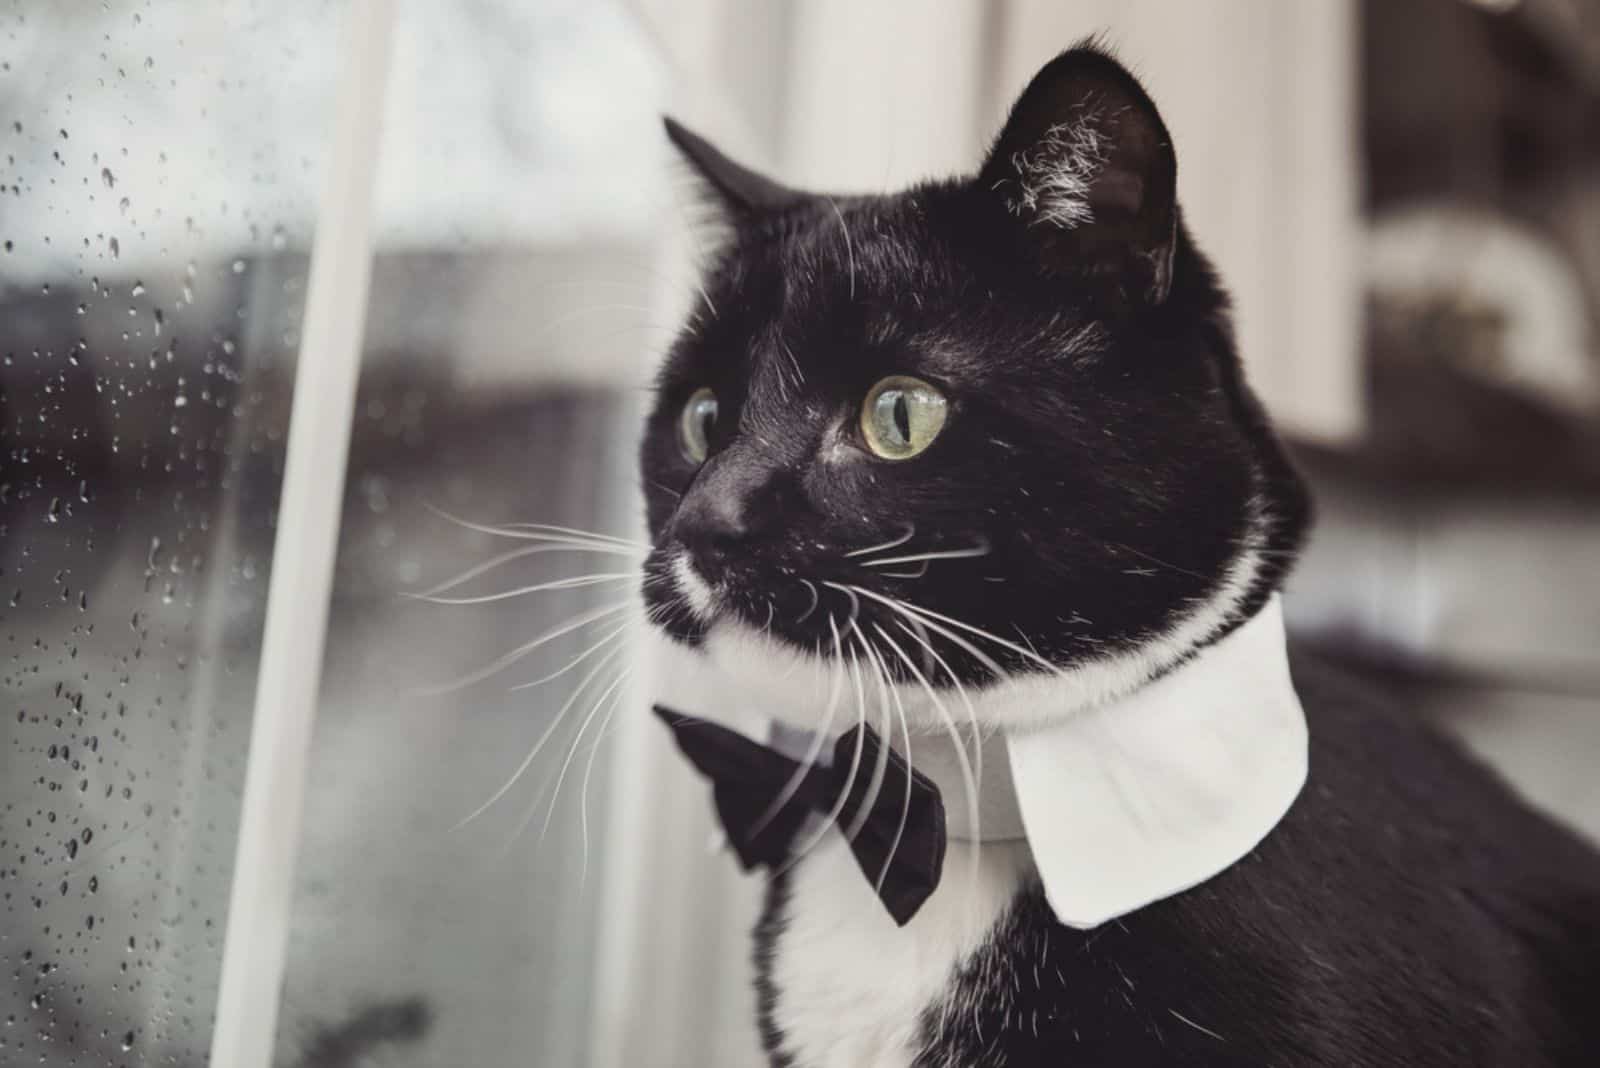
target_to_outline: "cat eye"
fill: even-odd
[[[694,464],[703,463],[708,453],[709,436],[716,423],[719,404],[711,388],[703,387],[694,392],[687,401],[680,416],[678,428],[680,449],[685,457]]]
[[[946,420],[948,404],[943,394],[927,382],[908,376],[890,376],[879,381],[868,393],[861,412],[861,431],[870,450],[884,459],[897,460],[909,459],[925,450],[941,430]]]

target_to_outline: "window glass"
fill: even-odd
[[[200,1064],[208,1050],[260,639],[316,189],[326,156],[326,107],[336,73],[335,6],[323,3],[21,3],[0,5],[0,1064]]]

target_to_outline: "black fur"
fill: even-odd
[[[788,874],[779,868],[769,876],[761,917],[752,933],[753,960],[757,1001],[757,1027],[762,1049],[768,1055],[772,1068],[794,1068],[794,1060],[784,1049],[784,1035],[776,1020],[776,1008],[780,994],[772,974],[778,942],[783,932],[789,889]]]
[[[1212,640],[1279,588],[1309,519],[1305,493],[1241,376],[1222,287],[1185,228],[1174,196],[1176,165],[1161,118],[1133,78],[1102,52],[1078,47],[1052,62],[1026,91],[978,177],[926,184],[893,196],[827,198],[760,183],[700,141],[673,134],[710,187],[731,229],[705,279],[705,301],[669,354],[640,453],[653,550],[644,590],[656,622],[686,644],[704,637],[670,575],[680,551],[721,591],[721,610],[798,647],[829,655],[829,627],[855,608],[826,586],[817,607],[805,583],[852,582],[1013,638],[1061,667],[1140,644],[1209,598],[1250,547],[1259,559],[1244,603]],[[1589,1003],[1600,984],[1600,859],[1438,738],[1332,687],[1304,662],[1295,669],[1313,735],[1310,782],[1287,818],[1249,858],[1202,886],[1086,934],[1056,924],[1037,887],[1027,889],[926,1019],[921,1065],[1572,1065],[1600,1063],[1600,1038]],[[937,385],[950,400],[948,425],[925,453],[903,462],[878,461],[863,447],[855,416],[869,387],[888,374],[912,374]],[[1087,214],[1062,224],[1022,192],[1038,160],[1083,121],[1095,122],[1095,166],[1084,170]],[[772,1063],[787,1066],[770,963],[784,928],[788,889],[776,880],[756,936],[760,1028]],[[988,556],[935,563],[913,580],[863,568],[846,554],[910,531],[906,552],[990,544]],[[709,385],[721,406],[703,465],[684,458],[675,427],[689,394]],[[964,683],[981,686],[990,676],[979,660],[935,635],[933,641]],[[1008,670],[1027,671],[1028,658],[999,646],[985,649]],[[893,622],[875,602],[861,602],[862,625]]]
[[[934,1011],[925,1020],[927,1047],[918,1065],[1123,1065],[1530,1066],[1600,1064],[1600,1018],[1593,1010],[1600,983],[1600,863],[1586,846],[1521,805],[1503,786],[1429,731],[1387,712],[1320,666],[1297,659],[1294,677],[1312,718],[1312,765],[1309,783],[1287,818],[1249,858],[1200,887],[1087,933],[1057,925],[1037,886],[1020,896],[984,951],[966,967],[951,998],[958,1007],[977,997],[979,1012],[951,1014],[961,1025],[938,1037]]]

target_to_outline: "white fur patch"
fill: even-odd
[[[904,929],[896,926],[866,880],[840,834],[832,830],[792,873],[787,919],[776,948],[772,977],[780,994],[774,1021],[784,1034],[784,1048],[808,1068],[901,1068],[910,1064],[918,1051],[923,1012],[944,998],[958,966],[976,951],[1016,896],[1032,868],[1025,842],[984,844],[973,881],[972,867],[974,844],[950,841],[945,862],[946,877]]]
[[[672,559],[671,572],[678,589],[694,616],[701,621],[711,618],[715,610],[716,600],[715,593],[694,568],[686,552],[680,552]]]
[[[1036,221],[1069,229],[1092,221],[1089,193],[1095,178],[1106,162],[1104,141],[1096,110],[1081,110],[1072,120],[1051,126],[1033,148],[1015,153],[1011,162],[1017,174],[1017,195],[1008,200],[1008,209],[1018,216],[1031,216]]]

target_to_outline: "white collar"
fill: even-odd
[[[1090,928],[1195,886],[1225,870],[1250,852],[1280,821],[1304,784],[1307,771],[1307,728],[1289,675],[1280,598],[1274,594],[1254,617],[1166,673],[1120,697],[1074,708],[1069,696],[1042,727],[1014,726],[984,738],[977,829],[967,814],[965,779],[950,737],[921,731],[912,735],[912,765],[940,787],[951,837],[985,840],[1027,838],[1046,895],[1059,921],[1071,927]],[[704,691],[669,704],[702,714],[734,699],[748,708],[762,694],[731,691],[723,699]],[[818,683],[772,686],[782,675],[766,675],[761,691],[793,690],[795,704],[814,709],[821,703]],[[1050,679],[1041,675],[1006,700],[1023,695],[1040,712],[1050,708]],[[809,733],[778,728],[775,743],[796,753],[808,749]]]

